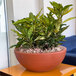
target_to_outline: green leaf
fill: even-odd
[[[13,29],[10,30],[14,32],[18,35],[16,36],[22,37],[22,34],[21,34],[17,31]]]
[[[65,10],[62,15],[66,15],[67,14],[73,10],[73,8],[72,8],[68,10],[67,8],[67,11]]]
[[[29,13],[29,18],[33,19],[34,21],[35,19],[35,14],[34,16],[32,12]]]
[[[44,40],[46,38],[43,36],[38,36],[34,41],[40,40]]]
[[[22,41],[24,39],[20,38],[17,38],[18,41]]]
[[[39,35],[45,35],[45,33],[41,32],[39,32]]]
[[[40,15],[42,10],[42,8],[36,16],[37,19]]]
[[[76,18],[76,17],[73,17],[69,18],[63,21],[63,23],[64,23],[71,20]]]
[[[70,26],[66,26],[66,27],[61,28],[59,32],[60,33],[61,33],[69,27]]]
[[[33,34],[34,28],[36,26],[32,25],[28,31],[28,36],[29,40],[32,34]]]
[[[53,13],[54,13],[54,9],[49,7],[46,7]]]
[[[18,45],[13,45],[11,46],[9,47],[11,48],[16,47]]]
[[[13,22],[13,25],[18,25],[16,24],[25,23],[23,22],[28,21],[24,18],[15,22]]]
[[[19,41],[16,46],[16,48],[20,47],[22,45],[23,41]]]
[[[64,35],[63,35],[58,38],[61,42],[65,37]]]
[[[73,5],[72,4],[64,6],[63,10],[68,9],[69,9],[70,5],[71,6]]]
[[[12,20],[12,24],[13,23],[16,21]]]
[[[68,25],[66,24],[61,24],[60,27],[60,29],[64,26]]]
[[[63,8],[62,4],[58,3],[54,1],[49,3],[53,6],[54,10],[55,8],[59,10],[59,11],[63,9]]]
[[[49,32],[47,36],[47,37],[51,37],[50,36],[52,33],[53,32]]]
[[[58,18],[62,17],[61,16],[62,11],[63,7],[62,4],[60,4],[56,2],[52,1],[54,2],[50,2],[50,4],[54,7],[52,8],[48,7],[48,9],[49,9],[51,13],[55,14],[57,17]]]
[[[49,3],[54,7],[58,8],[59,7],[58,4],[59,3],[57,3],[54,1]]]
[[[28,43],[24,41],[22,44],[23,45],[27,44]]]

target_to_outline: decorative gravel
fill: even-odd
[[[29,53],[45,53],[54,52],[61,51],[65,48],[62,46],[56,46],[58,47],[53,47],[51,50],[51,48],[43,50],[39,48],[30,49],[32,48],[26,49],[20,48],[19,50],[20,52]]]

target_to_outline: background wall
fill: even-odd
[[[14,20],[17,20],[28,16],[29,14],[29,12],[34,12],[32,13],[37,14],[42,7],[42,0],[13,0],[13,4],[14,12]]]
[[[44,0],[44,14],[45,14],[50,11],[47,9],[47,6],[51,6],[49,2],[50,1],[55,1],[59,3],[60,3],[64,4],[62,5],[73,4],[74,9],[73,10],[73,11],[69,13],[69,14],[64,16],[63,19],[64,20],[70,17],[76,17],[76,0]],[[63,34],[65,34],[67,36],[71,36],[76,34],[76,19],[74,19],[68,22],[66,22],[67,25],[71,25],[70,26],[66,31],[65,30]]]

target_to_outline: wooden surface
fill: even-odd
[[[76,71],[76,67],[71,65],[63,64],[61,64],[54,69],[48,72],[40,72],[42,73],[38,72],[40,73],[36,72],[32,72],[28,71],[19,64],[19,65],[14,66],[1,70],[0,71],[7,73],[13,76],[70,76],[70,75],[75,73]],[[75,75],[74,74],[74,76],[75,76]]]

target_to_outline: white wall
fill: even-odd
[[[37,14],[42,6],[39,4],[42,2],[39,2],[43,0],[13,0],[13,4],[14,12],[14,20],[17,20],[28,16],[29,14],[29,12],[34,12],[32,13]]]
[[[73,4],[74,9],[73,10],[73,11],[69,13],[69,14],[64,16],[63,19],[64,20],[70,17],[74,17],[75,16],[76,18],[76,5],[75,7],[76,3],[76,0],[44,0],[44,13],[45,13],[49,12],[47,8],[47,6],[51,6],[49,2],[50,1],[55,1],[59,3],[60,3],[64,4],[62,5]],[[75,18],[74,20],[72,20],[68,22],[66,22],[67,25],[71,25],[70,26],[66,31],[65,30],[63,34],[65,34],[67,36],[71,36],[76,34],[76,22],[75,24],[76,20]]]

